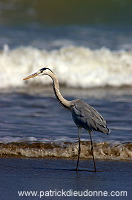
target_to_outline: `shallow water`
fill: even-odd
[[[56,99],[54,97],[52,90],[28,88],[22,91],[10,93],[1,93],[0,97],[1,113],[0,111],[1,118],[0,122],[1,126],[0,134],[1,150],[1,155],[11,155],[33,157],[44,157],[48,156],[65,157],[73,157],[77,156],[77,152],[78,146],[76,142],[78,141],[77,127],[72,120],[71,113],[60,106]],[[108,135],[96,132],[93,133],[93,139],[95,143],[95,149],[96,157],[100,159],[124,159],[129,160],[132,158],[131,151],[132,111],[132,106],[131,102],[132,96],[130,88],[112,90],[110,88],[106,89],[85,90],[63,89],[62,91],[65,97],[70,100],[77,98],[80,98],[94,107],[100,112],[107,121],[108,126],[112,132]],[[90,143],[82,143],[82,158],[91,157],[90,148]],[[89,134],[84,130],[80,140],[85,141],[89,141]],[[29,145],[29,143],[35,143],[36,145]],[[48,145],[40,145],[44,143]],[[10,146],[7,145],[11,142]],[[2,144],[8,144],[3,146]]]
[[[21,198],[26,200],[27,199],[35,199],[35,196],[31,195],[27,197],[25,196],[21,197],[18,195],[18,191],[38,191],[38,195],[36,198],[40,200],[40,190],[44,192],[49,190],[56,191],[64,190],[68,192],[71,188],[73,191],[107,191],[109,195],[106,199],[114,199],[118,198],[124,200],[124,199],[131,200],[132,191],[131,190],[131,167],[132,167],[130,162],[114,161],[98,161],[97,165],[99,172],[96,173],[92,171],[93,169],[93,162],[86,160],[80,162],[80,169],[77,174],[75,171],[76,160],[56,159],[26,159],[4,158],[1,159],[0,172],[0,181],[1,185],[0,190],[0,196],[2,200],[6,200],[8,199],[12,200],[16,200]],[[91,195],[94,193],[89,193],[90,195],[88,197],[84,196],[81,197],[77,196],[70,196],[70,199],[75,199],[80,200],[80,198],[85,200],[87,198],[91,200],[96,199],[105,199],[107,197]],[[41,199],[47,199],[51,198],[56,199],[68,199],[64,196],[58,198],[58,196],[46,197],[42,196]],[[117,191],[118,196],[111,196],[110,193],[112,191]],[[126,191],[128,196],[121,194],[120,191]]]

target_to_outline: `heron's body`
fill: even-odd
[[[47,75],[51,77],[53,81],[53,87],[56,97],[60,103],[60,104],[66,108],[71,111],[73,120],[77,126],[78,128],[79,147],[78,150],[78,157],[76,171],[78,170],[78,167],[80,155],[80,140],[81,130],[82,128],[86,129],[89,133],[90,134],[91,148],[92,155],[93,157],[95,173],[97,171],[96,167],[95,162],[93,151],[92,137],[91,136],[92,131],[97,131],[108,134],[109,133],[109,129],[107,127],[106,122],[102,116],[92,107],[83,101],[78,99],[71,101],[66,100],[61,94],[59,90],[59,83],[57,78],[53,72],[48,68],[42,68],[42,69],[38,71],[38,72],[31,75],[30,75],[23,80],[26,80],[32,78],[39,75]]]
[[[78,99],[76,100],[74,100],[74,104],[71,109],[72,113],[72,116],[75,123],[78,127],[81,127],[87,130],[92,131],[99,131],[103,133],[108,133],[109,131],[106,125],[106,121],[104,119],[94,108],[83,101]]]

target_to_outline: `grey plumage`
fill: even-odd
[[[71,109],[72,113],[72,117],[76,125],[83,128],[87,130],[94,131],[100,131],[100,132],[108,134],[109,133],[109,129],[107,127],[105,119],[91,106],[84,102],[84,101],[77,99],[78,100],[74,100],[74,104]]]

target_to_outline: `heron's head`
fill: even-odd
[[[46,68],[43,68],[38,71],[37,72],[30,75],[23,79],[24,80],[25,80],[36,77],[36,76],[45,75],[49,75],[49,72],[52,72],[53,73],[50,69],[45,67]]]

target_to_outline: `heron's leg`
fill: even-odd
[[[79,144],[78,151],[78,156],[76,168],[76,171],[78,171],[78,168],[80,156],[81,147],[80,149],[80,140],[81,132],[82,128],[80,127],[78,127],[78,140]]]
[[[91,151],[93,159],[94,165],[94,169],[96,173],[97,171],[94,155],[93,148],[92,135],[91,136],[92,132],[93,131],[89,131],[90,138],[91,146]]]

